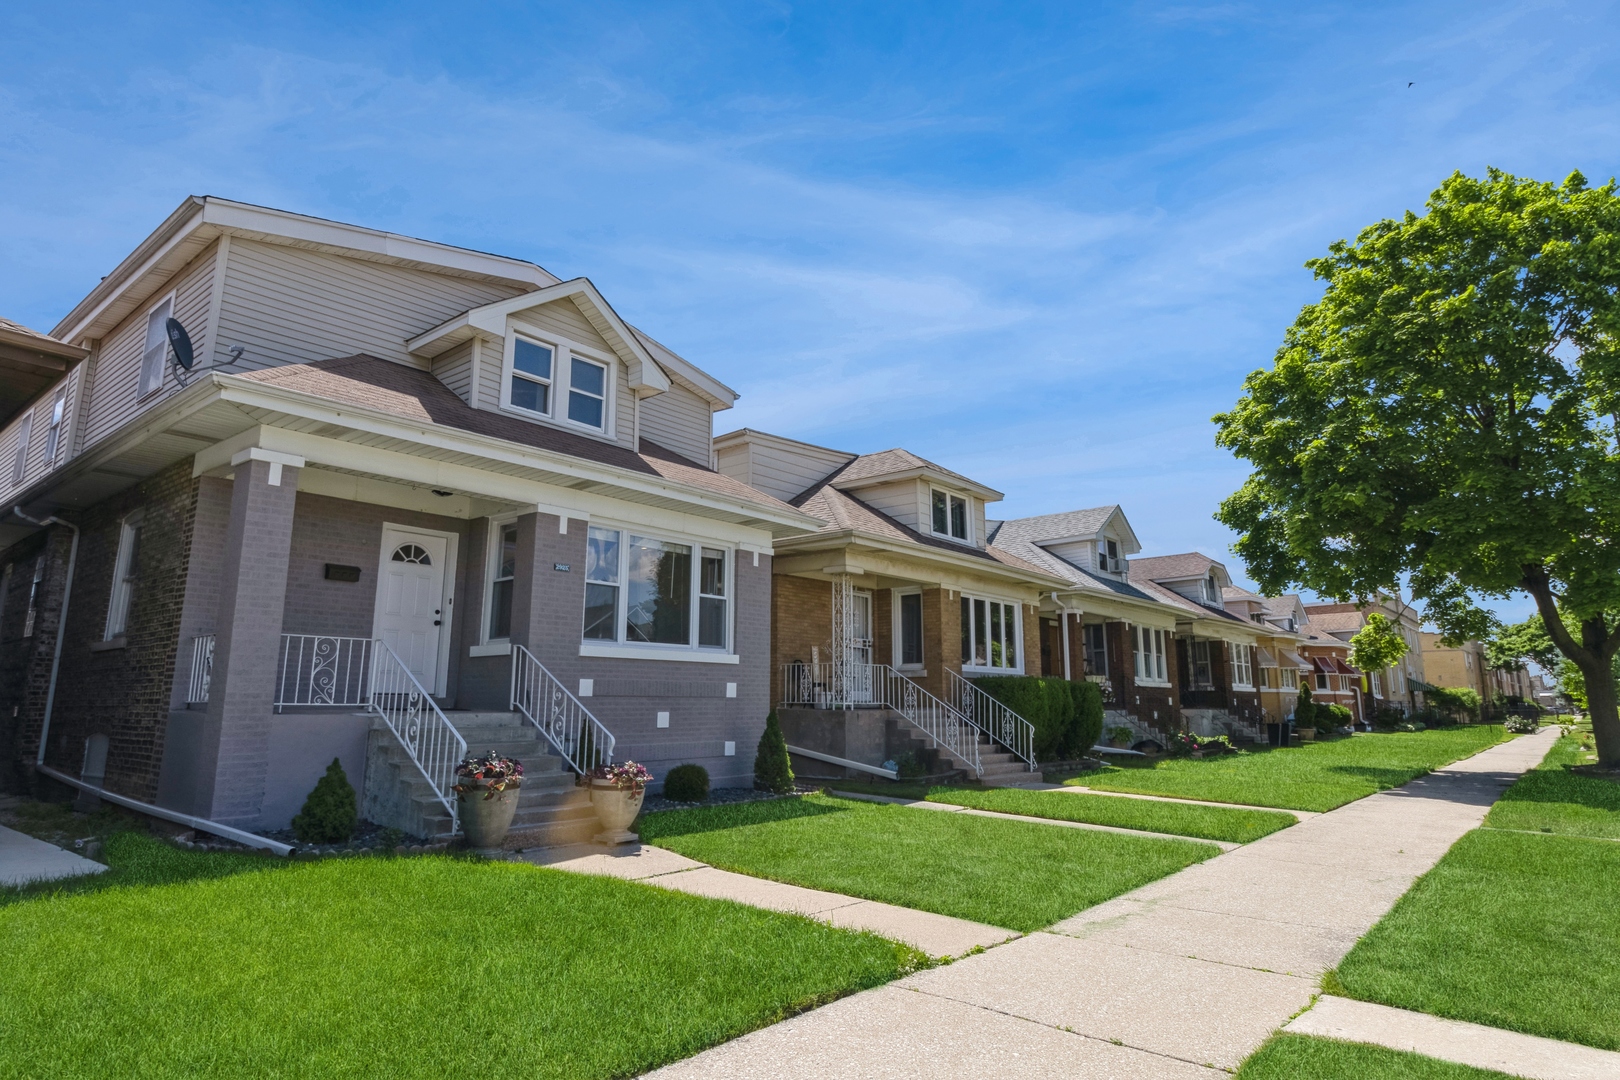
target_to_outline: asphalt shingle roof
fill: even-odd
[[[1156,601],[1155,597],[1128,583],[1092,573],[1039,546],[1037,540],[1095,533],[1117,507],[1111,507],[987,523],[991,531],[991,550],[998,550],[1081,587],[1096,589],[1139,600]],[[1095,522],[1091,527],[1069,528],[1074,522]]]

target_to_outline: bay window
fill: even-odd
[[[1018,670],[1020,666],[1021,621],[1019,605],[965,596],[961,597],[961,653],[963,666],[1001,670]]]
[[[727,550],[643,535],[628,530],[591,526],[587,535],[585,600],[582,636],[585,641],[724,650],[729,646],[729,562]]]
[[[1134,626],[1133,631],[1135,647],[1135,678],[1140,681],[1167,682],[1165,653],[1166,631],[1139,626]]]

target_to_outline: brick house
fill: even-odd
[[[717,784],[745,783],[770,699],[770,595],[774,544],[821,527],[819,519],[709,468],[712,415],[736,399],[723,384],[624,321],[586,278],[564,281],[531,263],[213,198],[190,198],[63,318],[48,339],[0,324],[0,365],[25,352],[47,376],[23,390],[0,434],[0,703],[7,788],[53,774],[222,824],[256,831],[284,827],[329,761],[340,759],[373,820],[425,836],[453,828],[450,769],[462,753],[509,747],[532,765],[519,823],[546,827],[579,818],[570,775],[607,756],[647,761],[656,773],[685,760],[705,765]]]
[[[1367,624],[1367,617],[1376,612],[1392,622],[1408,645],[1408,653],[1400,660],[1382,671],[1362,673],[1368,699],[1364,701],[1368,718],[1380,709],[1393,709],[1405,714],[1424,708],[1425,669],[1420,615],[1402,599],[1382,596],[1372,603],[1363,605],[1347,603],[1322,603],[1305,605],[1312,627],[1326,638],[1332,638],[1346,643]]]

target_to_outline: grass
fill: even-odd
[[[1467,835],[1361,940],[1329,978],[1337,980],[1336,993],[1426,1013],[1620,1051],[1620,952],[1620,904],[1615,903],[1615,883],[1620,880],[1620,844],[1604,840],[1480,829]]]
[[[1236,1074],[1236,1080],[1439,1080],[1513,1080],[1505,1074],[1370,1045],[1286,1033],[1275,1036],[1245,1061]]]
[[[1537,769],[1526,774],[1496,803],[1484,823],[1491,828],[1549,832],[1555,834],[1620,839],[1620,784],[1611,779],[1573,772],[1572,768],[1596,760],[1594,755],[1580,750],[1581,735],[1562,737]]]
[[[1124,765],[1114,765],[1066,782],[1069,786],[1196,799],[1234,804],[1324,812],[1403,783],[1510,738],[1499,725],[1480,725],[1411,733],[1375,733],[1289,748],[1251,750],[1204,759],[1179,758]]]
[[[805,797],[644,815],[638,826],[643,840],[720,868],[808,887],[846,894],[1026,932],[1048,926],[1076,912],[1219,853],[1219,848],[1198,842],[1142,838],[810,795]]]
[[[0,908],[0,947],[6,958],[0,993],[0,1076],[438,1076],[469,1069],[538,1077],[631,1076],[848,993],[886,982],[927,961],[909,947],[805,919],[608,879],[450,857],[362,858],[303,863],[180,851],[151,838],[125,832],[107,841],[112,872],[73,887],[8,894]]]
[[[936,788],[926,797],[931,801],[994,811],[1238,843],[1247,843],[1297,823],[1298,818],[1283,812],[1214,807],[1085,794],[1008,789],[970,790]]]

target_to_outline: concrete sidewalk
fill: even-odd
[[[1095,907],[1044,931],[839,1002],[723,1045],[650,1074],[665,1080],[689,1077],[927,1077],[957,1072],[979,1078],[1060,1075],[1072,1077],[1215,1077],[1236,1066],[1278,1028],[1309,1005],[1322,972],[1333,965],[1456,840],[1479,823],[1502,791],[1544,756],[1559,734],[1553,729],[1497,746],[1408,784],[1319,816]]]
[[[845,929],[866,930],[913,946],[933,958],[960,957],[978,948],[988,948],[1018,936],[1018,932],[961,919],[838,894],[786,884],[717,869],[665,849],[639,844],[609,849],[587,844],[526,852],[520,860],[573,872],[610,876],[717,899],[725,899],[767,909],[808,916]]]
[[[49,880],[105,872],[107,866],[4,826],[0,826],[0,886],[16,886],[35,881]]]

